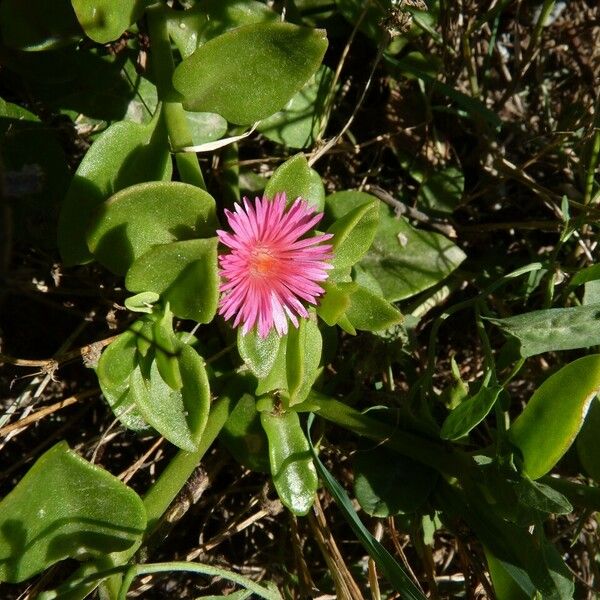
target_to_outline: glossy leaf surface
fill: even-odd
[[[115,273],[124,275],[135,260],[158,244],[167,244],[175,241],[214,236],[214,232],[217,225],[215,213],[215,200],[206,192],[190,184],[171,182],[155,182],[135,185],[115,194],[94,213],[88,235],[88,246],[95,257],[104,265]]]
[[[545,380],[534,393],[524,410],[511,427],[509,431],[510,438],[522,455],[524,472],[534,480],[549,472],[568,449],[579,432],[591,401],[600,389],[600,355],[591,355],[579,359],[565,366]]]
[[[182,343],[177,349],[176,358],[181,376],[182,388],[176,391],[164,381],[158,369],[156,362],[152,361],[149,367],[142,369],[136,368],[131,376],[130,384],[134,401],[146,421],[173,444],[187,451],[194,451],[206,424],[210,402],[210,388],[203,360],[191,346]]]
[[[209,41],[200,47],[176,68],[173,80],[174,86],[183,95],[187,109],[218,113],[235,124],[250,124],[272,114],[284,106],[318,68],[327,46],[327,41],[323,31],[302,28],[286,23],[262,23],[243,26],[227,32]]]
[[[378,201],[370,195],[360,192],[340,192],[327,198],[327,206],[334,206],[342,201],[350,195],[355,206],[336,219],[327,231],[333,234],[332,242],[334,255],[333,264],[336,269],[343,269],[354,265],[362,258],[372,244],[377,230],[379,218]]]
[[[293,96],[284,109],[262,120],[257,129],[269,139],[291,148],[308,148],[314,144],[319,137],[326,100],[328,96],[333,78],[333,72],[323,64],[318,70],[297,93]]]
[[[388,207],[380,203],[379,223],[374,242],[358,265],[358,269],[366,271],[377,280],[386,299],[391,302],[398,301],[418,293],[434,285],[445,278],[460,265],[465,258],[464,252],[442,235],[414,228],[402,217],[396,218]],[[326,205],[326,212],[329,222],[339,218],[363,202],[362,195],[357,192],[341,192],[328,197]]]
[[[237,341],[239,354],[248,367],[255,376],[260,379],[266,377],[272,369],[278,354],[282,339],[273,328],[266,338],[261,338],[258,334],[256,328],[254,328],[244,335],[239,327]]]
[[[21,582],[62,559],[105,555],[126,550],[139,543],[146,524],[146,517],[143,503],[137,494],[105,470],[89,463],[69,448],[65,442],[60,442],[41,456],[17,485],[0,503],[0,581]]]
[[[324,206],[325,192],[323,184],[319,175],[309,167],[308,162],[301,153],[286,161],[275,170],[265,189],[265,195],[272,200],[277,192],[285,192],[288,204],[300,197],[307,201],[318,211],[322,211]]]
[[[98,362],[96,372],[102,393],[115,415],[126,427],[135,431],[147,429],[148,425],[136,407],[130,389],[130,377],[138,364],[138,336],[144,336],[143,321],[137,321],[135,330],[125,331],[104,350]]]
[[[403,317],[399,310],[380,296],[374,293],[365,287],[359,286],[349,297],[350,302],[345,314],[346,317],[353,327],[358,330],[375,331],[386,329],[391,326],[402,322]]]
[[[151,291],[161,295],[164,300],[168,302],[173,313],[180,318],[192,319],[200,323],[209,323],[216,313],[219,295],[218,289],[219,283],[217,264],[217,238],[207,238],[181,241],[155,246],[145,253],[133,263],[127,274],[126,285],[133,292]]]
[[[155,118],[153,122],[145,125],[124,121],[116,123],[110,127],[97,138],[84,157],[75,174],[62,205],[58,229],[58,242],[63,260],[68,266],[90,261],[93,257],[88,248],[86,241],[86,233],[94,211],[102,202],[115,193],[134,184],[149,181],[171,179],[172,165],[166,141],[166,134],[160,120]]]
[[[268,440],[270,465],[273,481],[279,497],[284,505],[288,507],[293,514],[304,515],[309,511],[313,503],[318,484],[318,480],[307,440],[301,427],[298,414],[294,412],[265,411],[260,413],[261,422]]]
[[[190,56],[198,47],[207,41],[237,27],[255,23],[279,21],[279,15],[261,2],[253,0],[201,0],[188,10],[182,11],[169,11],[168,25],[169,33],[184,58]]]
[[[70,0],[79,21],[87,36],[96,42],[103,44],[115,40],[120,37],[123,33],[142,13],[145,0],[120,0],[116,3],[112,0]]]

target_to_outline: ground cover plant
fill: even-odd
[[[1,598],[412,598],[595,598],[600,586],[596,511],[600,508],[600,268],[597,262],[600,40],[600,11],[594,2],[319,0],[254,1],[250,0],[57,0],[53,3],[0,0],[1,253],[0,584]]]

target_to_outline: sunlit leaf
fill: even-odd
[[[23,581],[65,558],[87,559],[127,550],[140,543],[146,523],[144,505],[135,492],[102,468],[90,464],[69,448],[65,442],[60,442],[40,457],[12,491],[0,503],[0,580],[14,582]]]
[[[302,154],[298,154],[286,161],[275,170],[265,189],[265,195],[272,200],[277,192],[285,192],[289,205],[299,197],[306,200],[318,211],[322,211],[324,206],[325,192],[320,176],[314,170],[309,167],[308,162]]]
[[[318,484],[318,479],[312,459],[308,442],[301,427],[298,414],[294,412],[282,412],[276,409],[272,411],[265,411],[260,414],[261,422],[267,437],[269,446],[269,455],[272,478],[279,497],[285,506],[289,508],[291,512],[297,515],[305,515],[310,509],[313,504]]]
[[[94,211],[107,198],[120,190],[137,183],[156,180],[170,179],[172,167],[167,144],[166,132],[157,115],[153,122],[146,125],[123,121],[113,125],[98,137],[86,154],[75,174],[62,205],[58,228],[58,244],[65,264],[72,265],[90,261],[93,257],[86,244],[86,232]]]
[[[176,68],[173,80],[174,86],[184,96],[186,108],[191,110],[213,112],[220,114],[234,124],[250,124],[272,114],[284,106],[318,68],[327,46],[327,41],[323,31],[303,28],[287,23],[260,23],[240,27],[222,34],[201,46]]]
[[[192,185],[178,182],[155,182],[135,185],[127,188],[114,195],[95,211],[88,232],[87,240],[90,251],[101,263],[116,273],[124,275],[133,262],[156,245],[202,237],[213,237],[217,224],[215,212],[215,201],[208,193]]]
[[[180,318],[192,319],[200,323],[207,323],[212,320],[216,312],[219,295],[218,289],[219,281],[217,266],[217,238],[206,238],[181,241],[158,245],[152,248],[133,263],[127,274],[126,285],[133,292],[151,291],[161,295],[168,302],[173,313]]]
[[[523,412],[512,425],[509,431],[510,438],[522,456],[524,472],[530,477],[536,479],[549,472],[568,449],[579,432],[591,401],[600,389],[600,355],[590,355],[571,362],[546,379],[534,393]]]

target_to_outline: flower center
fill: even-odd
[[[249,261],[249,267],[251,275],[262,278],[273,273],[274,268],[278,260],[270,248],[258,245],[252,250]]]

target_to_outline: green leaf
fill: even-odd
[[[274,390],[281,391],[287,390],[286,358],[287,348],[287,336],[282,336],[277,353],[274,359],[269,358],[269,363],[272,359],[272,366],[267,375],[259,378],[256,390],[256,395],[260,396]]]
[[[173,330],[173,316],[167,304],[163,314],[159,318],[155,319],[152,328],[154,344],[154,357],[157,369],[164,382],[173,390],[178,392],[183,386],[182,376],[179,364],[179,356],[180,344]]]
[[[590,355],[571,362],[545,380],[540,387],[536,390],[522,413],[513,424],[509,431],[510,439],[520,452],[523,460],[523,470],[531,479],[536,479],[550,471],[571,445],[580,429],[591,401],[600,389],[600,355]]]
[[[342,487],[333,477],[321,462],[311,441],[309,445],[317,471],[321,477],[325,486],[338,504],[346,520],[365,549],[373,559],[383,574],[396,591],[403,595],[407,600],[425,600],[425,596],[421,593],[404,570],[393,557],[371,534],[361,521],[357,514],[346,492]],[[310,429],[315,415],[310,414],[308,421],[308,434],[310,440]]]
[[[554,514],[570,514],[573,510],[573,506],[565,496],[550,486],[522,477],[516,489],[518,498],[521,503],[543,513]]]
[[[47,0],[30,0],[26,2],[19,0],[3,0],[0,4],[0,31],[3,42],[8,46],[22,50],[35,51],[48,50],[73,43],[82,37],[82,32],[72,8],[69,0],[54,0],[50,9]]]
[[[392,304],[363,286],[359,286],[350,296],[350,305],[346,311],[345,315],[354,328],[358,330],[375,331],[382,330],[402,322],[403,318],[402,314]]]
[[[236,404],[220,434],[220,439],[238,462],[255,471],[270,473],[270,467],[268,449],[268,442],[260,420],[260,414],[256,408],[256,399],[248,393],[244,393]],[[232,396],[232,392],[226,389],[225,394]]]
[[[187,111],[185,113],[189,131],[194,146],[201,145],[219,139],[225,135],[228,127],[227,122],[221,115],[215,113],[203,112],[193,112]]]
[[[342,269],[354,265],[360,260],[370,247],[376,234],[379,219],[378,200],[370,195],[363,192],[339,192],[328,197],[326,201],[328,206],[334,206],[339,203],[352,202],[355,206],[337,218],[327,231],[333,234],[332,242],[334,255],[333,263],[336,269]]]
[[[515,581],[511,576],[505,567],[502,561],[496,559],[492,553],[484,546],[484,550],[494,590],[497,600],[531,600],[532,596],[535,592],[535,588],[530,589],[531,593],[526,593]]]
[[[215,213],[215,200],[206,192],[189,184],[174,182],[154,182],[135,185],[120,191],[99,207],[93,216],[88,233],[88,245],[93,255],[105,266],[117,274],[124,275],[135,260],[147,252],[156,245],[197,238],[213,236],[217,225]]]
[[[279,497],[284,505],[295,515],[306,515],[313,505],[318,483],[318,479],[311,456],[308,442],[301,427],[299,417],[296,412],[282,412],[278,410],[260,412],[260,419],[268,440],[270,465],[273,482]]]
[[[86,233],[94,211],[105,200],[113,194],[136,183],[157,180],[167,180],[171,179],[172,165],[166,138],[166,132],[158,117],[146,125],[125,121],[114,124],[99,136],[85,155],[74,176],[62,206],[58,227],[58,244],[64,263],[69,266],[87,262],[93,258],[86,244]]]
[[[492,555],[501,565],[504,571],[529,598],[533,598],[538,591],[544,599],[561,600],[572,600],[574,588],[571,575],[557,549],[545,538],[542,527],[536,527],[532,536],[526,528],[517,526],[500,519],[485,492],[468,483],[468,490],[462,492],[448,485],[439,485],[437,491],[443,517],[456,524],[457,517],[463,520],[473,531],[486,550],[486,556]]]
[[[217,238],[206,238],[181,241],[155,246],[139,257],[131,266],[126,277],[126,287],[133,292],[151,291],[161,295],[164,301],[168,302],[173,313],[182,319],[192,319],[200,323],[208,323],[213,319],[217,309],[219,294],[218,288],[219,284],[217,261]]]
[[[78,19],[87,36],[97,43],[105,44],[119,38],[127,28],[141,16],[144,8],[145,0],[120,0],[116,2],[112,0],[71,0],[74,9]]]
[[[543,352],[584,348],[600,344],[600,303],[591,305],[566,308],[558,308],[535,311],[503,319],[488,319],[510,335],[518,339],[520,343],[520,352],[522,357],[529,357]]]
[[[600,279],[600,264],[595,264],[588,267],[582,269],[575,273],[570,281],[568,286],[570,290],[574,289],[583,284]]]
[[[168,440],[181,449],[192,452],[196,449],[207,421],[210,403],[210,393],[209,384],[203,360],[190,345],[181,344],[177,351],[177,357],[182,383],[181,389],[177,391],[167,385],[158,370],[156,362],[152,361],[149,369],[136,368],[130,378],[130,386],[133,400],[146,421]]]
[[[260,379],[266,377],[272,369],[276,360],[278,354],[282,339],[273,328],[266,338],[261,338],[258,333],[255,327],[244,335],[241,328],[238,328],[238,334],[237,338],[238,350],[242,359],[254,375]]]
[[[19,483],[0,503],[0,581],[21,582],[66,558],[87,559],[91,556],[101,558],[111,553],[125,551],[139,544],[146,525],[146,517],[143,503],[137,494],[105,470],[90,464],[70,449],[65,442],[59,442],[39,458]]]
[[[278,21],[280,16],[261,2],[250,0],[202,0],[190,9],[183,11],[168,10],[168,26],[169,34],[177,46],[183,58],[187,58],[201,45],[207,41],[237,27],[256,23]]]
[[[322,350],[322,337],[316,321],[312,319],[300,319],[298,328],[291,328],[287,336],[286,351],[286,375],[288,398],[290,406],[300,403],[307,397],[314,382],[318,376]]]
[[[142,292],[133,296],[126,298],[124,302],[126,308],[133,312],[138,312],[150,314],[153,309],[152,305],[156,303],[160,298],[159,294],[152,292]]]
[[[356,497],[363,510],[372,516],[383,518],[401,513],[412,513],[424,504],[436,483],[438,477],[437,473],[421,464],[381,446],[373,448],[371,444],[371,449],[361,448],[354,456],[354,489]]]
[[[309,148],[318,140],[321,132],[321,122],[327,98],[329,94],[333,78],[333,73],[326,65],[321,65],[317,71],[297,93],[293,96],[284,109],[262,120],[257,128],[267,138],[291,148]]]
[[[464,187],[464,175],[458,168],[450,166],[433,172],[427,176],[425,180],[421,183],[418,194],[417,201],[420,206],[428,211],[445,214],[450,214],[457,208],[462,198]]]
[[[357,270],[364,270],[370,273],[379,283],[387,300],[392,303],[412,296],[435,285],[444,279],[458,267],[466,257],[462,250],[441,234],[415,229],[402,217],[395,218],[387,206],[381,204],[379,225],[375,239],[369,250],[359,264]]]
[[[584,422],[576,441],[576,448],[579,459],[586,473],[598,482],[600,482],[600,399],[596,398],[592,400]]]
[[[115,415],[124,426],[134,431],[148,430],[148,425],[136,407],[130,391],[130,377],[138,364],[137,354],[138,348],[138,338],[142,333],[143,321],[137,321],[130,330],[124,332],[105,348],[98,362],[96,372],[103,395]]]
[[[186,109],[219,113],[229,121],[240,125],[253,123],[280,110],[316,71],[326,50],[327,42],[324,31],[303,28],[287,23],[260,23],[240,27],[216,37],[200,47],[176,68],[173,79],[174,86],[184,97]]]
[[[320,300],[319,304],[316,309],[317,314],[330,326],[336,325],[346,312],[350,305],[350,296],[357,289],[358,285],[354,282],[344,283],[334,283],[327,281],[322,284],[325,293]]]
[[[481,422],[488,414],[494,405],[499,395],[503,388],[499,386],[483,387],[472,397],[462,401],[446,418],[442,426],[440,433],[440,438],[448,440],[456,440],[466,435]]]
[[[310,168],[306,159],[302,154],[298,154],[286,161],[275,170],[265,189],[265,196],[272,199],[279,192],[285,192],[289,204],[300,197],[305,200],[319,212],[323,211],[325,195],[324,186],[318,173]]]

